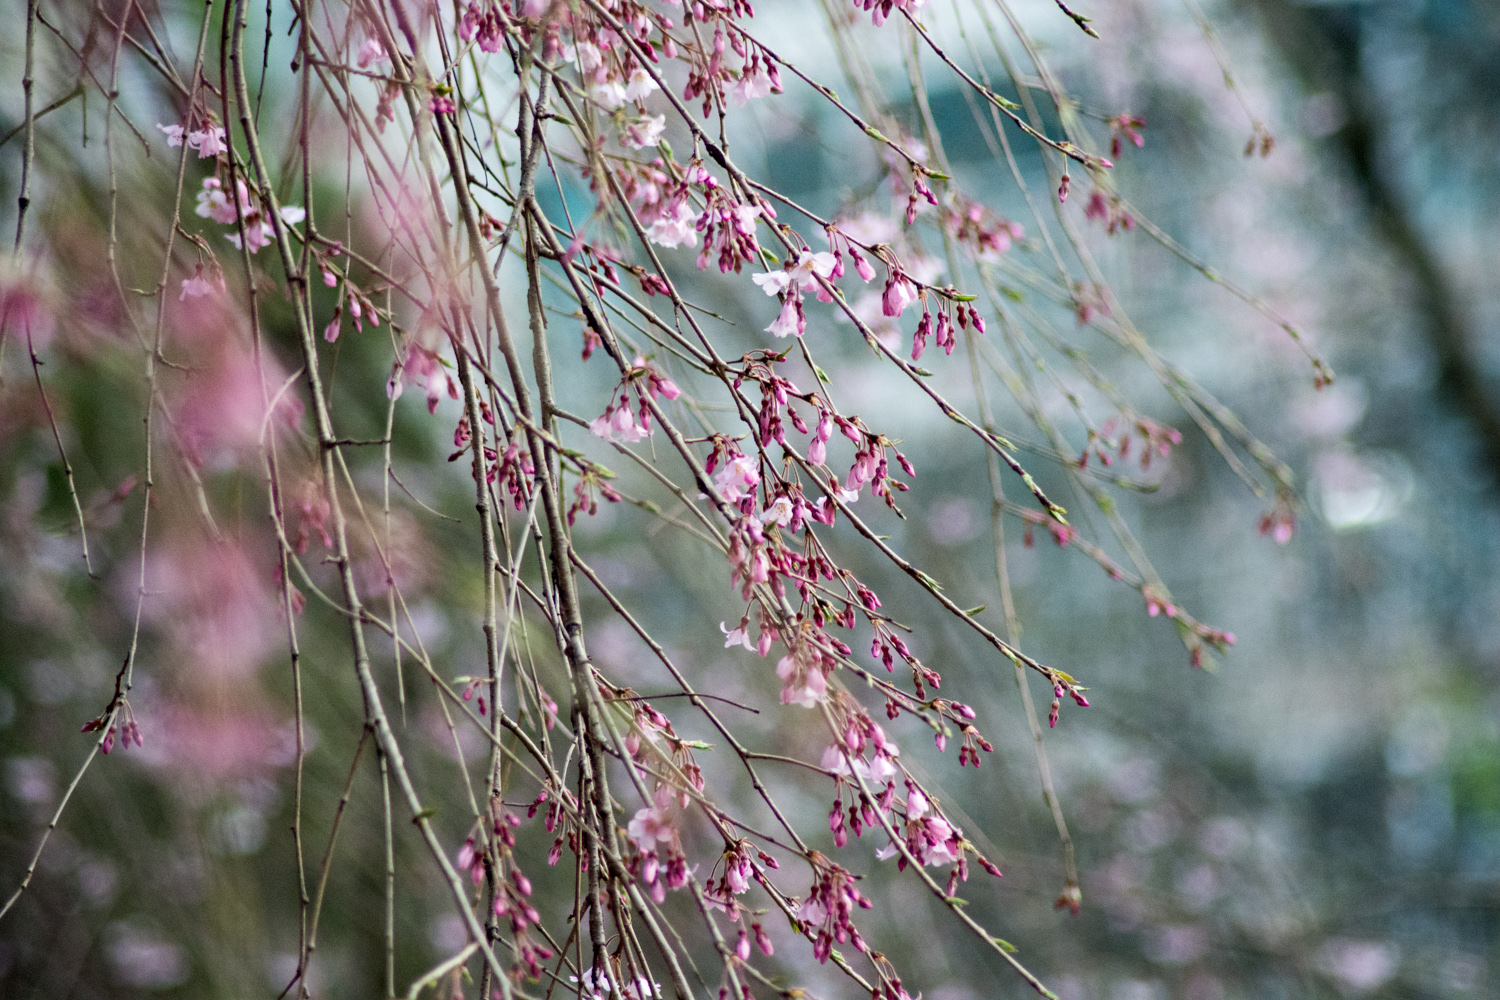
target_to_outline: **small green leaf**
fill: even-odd
[[[428,807],[419,812],[413,817],[412,822],[419,825],[423,822],[435,816],[438,811],[437,807]]]
[[[965,611],[964,614],[971,617],[983,612],[987,608],[987,604],[981,604],[981,605]]]
[[[698,750],[709,750],[713,749],[712,745],[700,740],[684,740],[681,745]]]
[[[1002,951],[1011,954],[1017,953],[1018,949],[1012,943],[1000,938],[994,938],[993,941]]]
[[[1001,286],[1000,291],[1007,298],[1018,303],[1024,301],[1024,294],[1019,290],[1006,286]]]

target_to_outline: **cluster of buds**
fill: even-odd
[[[849,255],[861,280],[867,283],[875,279],[877,273],[873,265],[849,236],[836,226],[830,224],[826,230],[826,235],[835,258],[836,265],[833,272],[835,277],[840,277],[844,274],[843,259],[845,252]]]
[[[622,498],[620,493],[611,486],[608,480],[613,474],[603,467],[591,462],[581,462],[582,469],[574,488],[574,499],[567,511],[566,517],[570,526],[575,523],[576,515],[581,511],[591,516],[597,512],[599,496],[612,503],[619,502]]]
[[[465,676],[455,678],[455,683],[463,685],[461,696],[462,701],[467,702],[475,700],[478,712],[482,716],[487,713],[487,702],[484,694],[486,687],[490,682],[488,678],[480,676]]]
[[[845,479],[842,499],[852,503],[866,483],[872,483],[872,493],[885,499],[888,505],[894,508],[892,490],[907,491],[911,487],[890,476],[886,450],[893,452],[902,470],[909,478],[915,478],[915,469],[909,459],[896,448],[894,443],[883,435],[868,431],[857,417],[851,420],[839,417],[837,421],[841,430],[857,447],[855,458]]]
[[[510,496],[513,508],[519,512],[531,498],[534,483],[535,469],[530,449],[525,446],[524,434],[517,428],[497,463],[493,452],[486,448],[486,461],[492,463],[487,478],[488,483],[498,482]]]
[[[744,265],[761,260],[761,252],[756,237],[757,220],[763,215],[774,219],[774,210],[764,203],[738,202],[721,184],[710,183],[713,179],[701,165],[689,169],[689,183],[697,176],[704,185],[706,205],[694,228],[703,235],[703,245],[696,262],[699,269],[706,269],[717,251],[717,264],[721,273],[739,272]]]
[[[1154,457],[1168,458],[1172,447],[1181,443],[1183,439],[1181,432],[1169,426],[1160,424],[1144,416],[1136,416],[1120,434],[1117,447],[1118,455],[1121,460],[1129,459],[1132,451],[1132,439],[1138,437],[1141,443],[1140,465],[1143,470],[1149,469]],[[1117,426],[1115,419],[1111,418],[1102,427],[1103,434],[1108,437],[1113,435]]]
[[[1055,728],[1060,716],[1061,700],[1066,695],[1071,697],[1081,707],[1089,707],[1089,702],[1083,695],[1080,688],[1070,681],[1065,681],[1054,673],[1053,681],[1054,698],[1050,706],[1049,719],[1049,726]]]
[[[967,329],[971,323],[977,333],[984,334],[984,321],[976,309],[964,301],[955,302],[943,296],[940,300],[935,321],[929,307],[924,305],[922,317],[914,333],[911,356],[913,361],[919,361],[927,346],[930,335],[937,346],[944,350],[945,354],[951,355],[956,346],[955,328]]]
[[[118,703],[118,710],[113,713],[108,711],[83,725],[80,732],[87,733],[103,731],[104,735],[100,744],[100,750],[107,755],[115,748],[117,734],[121,747],[127,749],[133,744],[137,747],[142,747],[144,743],[143,733],[127,701],[121,699]]]
[[[492,3],[473,2],[466,7],[458,22],[459,37],[466,42],[475,42],[484,53],[495,53],[502,51],[508,18],[504,19],[503,13]]]
[[[1134,228],[1135,222],[1134,217],[1122,208],[1119,197],[1113,194],[1107,194],[1101,189],[1096,187],[1091,192],[1084,210],[1085,217],[1105,225],[1107,233],[1113,237],[1121,228],[1128,232]]]
[[[1206,644],[1222,655],[1236,642],[1235,633],[1213,628],[1196,622],[1190,627],[1193,634],[1203,642],[1193,643],[1190,648],[1190,663],[1193,668],[1201,669],[1203,665],[1203,646]]]
[[[1144,138],[1138,130],[1145,127],[1146,121],[1144,117],[1123,113],[1107,119],[1111,134],[1110,149],[1112,158],[1118,160],[1123,150],[1123,140],[1128,141],[1138,148],[1144,147]]]
[[[951,207],[944,207],[941,216],[941,223],[946,233],[956,241],[970,245],[977,256],[987,259],[993,259],[1009,251],[1013,241],[1024,239],[1025,231],[1023,226],[995,214],[981,204],[955,193],[948,200],[952,202]]]
[[[806,899],[798,907],[797,918],[813,941],[813,955],[820,962],[826,962],[835,944],[851,943],[860,953],[868,950],[853,921],[855,908],[870,909],[874,903],[858,891],[851,873],[814,850],[809,858],[814,868],[814,881]]]
[[[307,552],[313,532],[317,532],[325,549],[333,549],[333,540],[325,523],[331,511],[331,505],[321,482],[315,479],[309,479],[303,485],[295,502],[295,509],[299,515],[297,536],[294,544],[296,552],[301,556]]]

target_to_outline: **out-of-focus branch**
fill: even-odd
[[[1500,487],[1500,404],[1487,386],[1476,352],[1477,334],[1469,307],[1429,237],[1420,226],[1390,160],[1386,119],[1361,69],[1359,23],[1348,12],[1297,5],[1286,0],[1252,0],[1263,17],[1266,33],[1307,87],[1335,94],[1345,110],[1346,120],[1334,137],[1336,149],[1369,209],[1374,227],[1411,277],[1421,318],[1420,327],[1437,358],[1440,390],[1478,437],[1490,481]]]

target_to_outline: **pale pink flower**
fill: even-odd
[[[764,524],[786,525],[790,522],[793,512],[793,505],[791,499],[784,494],[775,498],[771,505],[762,512],[761,519]]]
[[[377,39],[372,37],[365,41],[358,52],[357,61],[359,68],[364,69],[371,65],[385,62],[389,60],[389,56],[383,44]]]
[[[647,237],[651,242],[664,247],[673,248],[681,245],[696,246],[698,238],[696,228],[697,215],[685,201],[681,201],[667,208],[647,229]]]
[[[226,142],[226,133],[224,127],[210,126],[187,135],[186,142],[189,147],[197,151],[200,158],[214,157],[228,150],[228,146]]]
[[[789,705],[794,704],[809,708],[816,707],[824,698],[827,691],[827,682],[821,670],[815,665],[809,667],[799,663],[797,656],[788,654],[778,662],[777,675],[784,683],[781,695],[781,703]]]
[[[603,108],[607,110],[614,110],[624,105],[627,99],[626,86],[615,80],[604,80],[590,85],[587,90],[588,96]]]
[[[674,834],[674,829],[669,819],[660,808],[654,807],[639,809],[627,826],[628,835],[642,852],[653,851],[657,843],[670,841]]]
[[[888,317],[899,317],[906,307],[916,300],[917,292],[911,282],[900,272],[893,272],[886,284],[882,299],[883,314]]]
[[[583,72],[589,72],[598,68],[602,65],[603,57],[598,47],[590,42],[582,41],[574,45],[564,47],[563,52],[565,58],[570,61],[576,60]]]
[[[166,134],[169,147],[179,147],[183,145],[185,128],[180,125],[168,125],[158,124],[157,128]]]
[[[756,230],[757,221],[763,213],[762,205],[754,204],[740,204],[735,207],[734,212],[735,229],[743,235],[753,236]]]
[[[656,82],[644,68],[637,68],[630,75],[624,90],[624,95],[627,100],[638,101],[643,100],[659,88]]]
[[[786,298],[776,319],[764,330],[777,337],[800,336],[805,329],[805,319],[799,298],[794,293]]]
[[[725,636],[724,649],[741,644],[746,650],[754,651],[756,647],[751,642],[748,635],[748,628],[749,620],[746,618],[741,620],[740,625],[733,629],[729,629],[726,622],[721,621],[720,627]]]
[[[190,297],[200,297],[212,294],[215,290],[214,285],[203,276],[202,267],[201,264],[193,276],[182,280],[179,301],[183,301]]]
[[[773,296],[782,292],[787,286],[791,279],[789,274],[784,270],[777,270],[768,272],[752,274],[752,280],[769,296]]]
[[[263,247],[268,245],[274,240],[274,231],[270,225],[264,221],[246,225],[245,230],[244,246],[253,254]],[[238,249],[243,246],[239,232],[226,233],[226,238]]]
[[[754,457],[741,455],[734,458],[716,473],[714,479],[715,485],[725,500],[733,503],[744,497],[752,494],[759,481],[759,474]]]
[[[621,140],[624,145],[634,148],[654,147],[658,145],[665,128],[666,119],[664,114],[655,116],[645,116],[627,124]]]
[[[736,106],[743,106],[751,100],[767,97],[774,92],[774,81],[764,64],[756,63],[752,68],[744,72],[732,88],[730,93],[731,103]]]

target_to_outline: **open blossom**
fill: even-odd
[[[735,629],[729,629],[726,622],[720,622],[720,628],[725,636],[724,648],[729,648],[737,645],[741,645],[748,650],[755,651],[756,647],[750,640],[748,634],[749,618],[742,618],[740,623]]]
[[[761,514],[761,519],[764,524],[786,525],[791,521],[793,514],[793,504],[790,498],[784,494],[777,497]]]
[[[665,128],[666,120],[665,115],[643,117],[627,123],[621,141],[627,146],[633,148],[654,147],[658,145]]]
[[[673,837],[675,832],[669,818],[660,807],[652,807],[639,810],[628,824],[627,833],[642,852],[654,851],[658,842],[669,842]]]
[[[188,134],[186,139],[188,147],[197,151],[200,158],[214,157],[228,150],[225,129],[221,127],[211,126],[202,130]]]
[[[801,289],[818,288],[818,278],[828,279],[833,273],[837,262],[832,253],[803,250],[795,261],[782,270],[752,276],[752,280],[764,290],[767,295],[775,295],[790,287]]]
[[[607,441],[625,443],[635,443],[649,436],[651,431],[636,419],[631,407],[623,401],[620,405],[606,409],[604,414],[590,422],[589,427],[591,432]]]
[[[815,663],[804,663],[796,654],[788,654],[777,663],[777,675],[784,683],[781,698],[782,704],[794,704],[809,708],[816,707],[824,698],[827,691],[827,681],[820,667]]]
[[[715,486],[726,501],[733,503],[746,496],[752,495],[760,479],[755,457],[740,455],[727,462],[714,476]]]
[[[197,131],[189,132],[181,125],[168,125],[158,124],[157,128],[166,134],[169,147],[179,147],[185,144],[190,148],[197,151],[200,158],[214,157],[228,150],[226,131],[221,127],[211,125]]]
[[[439,402],[444,394],[455,400],[459,398],[459,382],[450,376],[439,355],[413,342],[408,347],[405,357],[395,365],[387,385],[388,396],[394,400],[401,396],[405,381],[423,386],[426,392],[429,413],[435,413]]]
[[[747,67],[730,92],[731,103],[737,106],[742,106],[752,100],[769,96],[777,90],[777,81],[766,65],[756,61],[752,66]]]
[[[627,92],[625,86],[617,81],[610,80],[590,84],[588,88],[588,96],[606,110],[613,110],[625,105],[627,98]]]
[[[637,68],[630,75],[624,90],[624,95],[628,100],[637,101],[643,100],[659,88],[656,82],[644,68]]]
[[[897,771],[892,759],[899,756],[899,748],[893,743],[887,742],[869,762],[837,745],[831,745],[826,748],[820,763],[827,770],[837,775],[848,775],[852,773],[868,782],[883,784],[896,776]]]
[[[193,276],[185,279],[181,282],[181,293],[178,301],[183,301],[190,297],[201,297],[211,294],[216,290],[214,284],[204,277],[201,263]]]
[[[696,214],[684,199],[665,209],[647,229],[647,237],[651,242],[664,247],[673,248],[685,244],[689,246],[697,246]]]
[[[801,336],[806,327],[806,321],[799,295],[794,293],[786,298],[777,318],[764,330],[777,337]]]
[[[365,41],[358,52],[357,61],[359,68],[364,69],[373,64],[378,64],[389,60],[389,56],[383,44],[377,39],[372,37]]]
[[[607,1000],[612,994],[613,986],[608,976],[591,968],[583,971],[582,982],[586,996],[591,1000]],[[661,995],[660,985],[640,975],[633,983],[623,984],[620,988],[620,995],[627,1000],[650,1000]],[[570,981],[579,982],[578,978],[570,976]]]
[[[211,176],[204,179],[201,188],[196,197],[197,203],[196,214],[222,224],[232,224],[237,220],[236,207],[231,202],[218,177]],[[249,197],[248,190],[242,180],[236,180],[239,212],[248,217],[256,211]]]
[[[569,61],[577,61],[578,65],[586,73],[597,69],[604,63],[602,54],[597,46],[587,41],[580,41],[575,45],[571,45],[563,47],[563,57]]]

